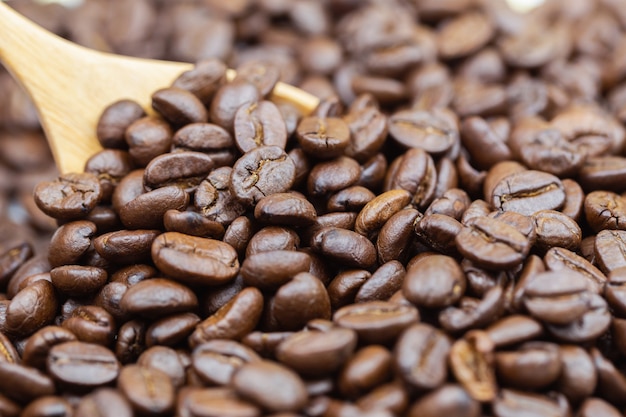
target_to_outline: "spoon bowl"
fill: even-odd
[[[154,91],[168,86],[182,73],[193,68],[193,64],[128,57],[96,51],[80,46],[55,35],[32,22],[0,1],[0,61],[28,93],[38,111],[39,117],[60,173],[83,172],[86,160],[102,148],[96,137],[96,126],[102,111],[110,104],[121,99],[132,99],[150,112],[151,107],[151,96]],[[302,114],[309,114],[320,103],[316,97],[290,85],[278,82],[270,98],[276,102],[286,101],[295,105]],[[230,81],[236,75],[234,70],[228,70],[227,77]]]

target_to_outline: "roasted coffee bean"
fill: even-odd
[[[157,91],[152,94],[152,108],[165,118],[167,121],[176,126],[185,125],[191,123],[197,123],[206,122],[208,118],[207,111],[201,101],[194,95],[190,92],[176,87],[169,87]]]
[[[584,402],[580,407],[579,413],[580,417],[602,416],[611,417],[617,417],[621,415],[619,411],[614,407],[605,401],[599,398],[587,398]]]
[[[392,369],[392,353],[381,345],[371,345],[362,348],[355,352],[354,356],[348,360],[339,377],[339,388],[342,394],[350,398],[358,398],[363,394],[380,385],[390,378]]]
[[[225,230],[223,225],[216,221],[210,220],[205,217],[201,214],[193,211],[189,211],[168,210],[163,216],[164,226],[167,231],[176,232],[193,236],[204,237],[219,238],[223,237]]]
[[[428,417],[440,415],[441,412],[447,415],[454,415],[460,417],[476,417],[480,416],[480,403],[472,398],[461,386],[453,384],[447,384],[425,395],[419,400],[413,404],[409,412],[408,416],[413,417]]]
[[[452,112],[447,109],[433,109],[432,111],[414,110],[402,110],[391,115],[389,122],[389,132],[392,137],[403,146],[407,148],[420,148],[432,155],[439,155],[446,152],[455,142],[459,140],[459,135],[456,117]]]
[[[246,257],[248,257],[261,252],[268,252],[276,250],[284,250],[293,251],[297,250],[300,245],[300,238],[296,232],[286,227],[272,226],[267,226],[258,231],[251,237],[246,249]]]
[[[490,269],[501,269],[510,268],[521,263],[525,258],[530,249],[530,243],[527,237],[511,226],[499,220],[486,217],[479,217],[474,219],[462,229],[455,239],[458,251],[468,259],[480,266]]]
[[[96,234],[96,225],[90,221],[82,220],[70,222],[58,228],[51,238],[48,259],[52,267],[76,263],[82,254],[84,254],[90,246],[92,237]]]
[[[50,377],[36,369],[15,363],[4,362],[0,362],[0,388],[5,395],[21,403],[26,403],[43,396],[55,394],[55,388],[54,383]]]
[[[116,325],[113,317],[105,310],[101,307],[88,305],[88,306],[78,306],[67,319],[63,321],[62,327],[67,329],[74,334],[79,341],[107,346],[111,345],[114,339],[116,332]]]
[[[507,211],[512,211],[527,215],[531,215],[537,211],[546,209],[557,210],[562,207],[565,201],[565,193],[561,182],[556,176],[539,171],[528,170],[511,174],[501,179],[487,195],[489,201],[495,209]]]
[[[355,232],[349,230],[329,227],[325,227],[316,232],[311,239],[311,247],[317,252],[347,266],[368,268],[373,266],[376,262],[376,250],[373,244],[365,237]]]
[[[588,223],[595,232],[607,229],[616,230],[621,230],[626,221],[626,200],[621,196],[609,191],[592,191],[586,195],[584,202],[584,210],[586,219]]]
[[[251,60],[253,61],[245,62],[237,67],[237,75],[234,80],[235,82],[238,80],[244,80],[256,86],[262,96],[266,96],[269,95],[278,81],[280,76],[280,70],[279,66],[270,62],[261,60]]]
[[[299,273],[304,272],[308,272],[311,264],[311,260],[308,254],[301,252],[281,250],[282,251],[270,251],[258,253],[250,256],[242,263],[241,273],[246,284],[260,288],[275,288],[284,284]]]
[[[349,187],[336,193],[328,200],[327,207],[328,211],[360,211],[362,208],[376,197],[374,193],[368,189],[362,186],[357,185],[355,186]]]
[[[533,214],[532,217],[535,224],[535,230],[537,237],[535,245],[542,250],[547,250],[553,247],[560,247],[574,251],[579,247],[582,236],[582,231],[576,222],[564,214],[553,210],[541,210]]]
[[[233,376],[232,385],[238,395],[251,401],[271,412],[296,412],[307,404],[308,396],[304,384],[297,374],[286,367],[269,361],[255,361],[243,365]]]
[[[21,336],[26,336],[53,322],[54,318],[57,313],[58,303],[53,284],[48,281],[44,280],[40,280],[33,283],[17,293],[12,299],[6,311],[6,328],[10,333],[14,333]]]
[[[242,290],[215,313],[198,324],[189,339],[191,345],[196,346],[203,342],[209,341],[215,339],[231,339],[238,340],[242,338],[254,329],[260,319],[263,308],[263,296],[260,291],[255,288],[250,287]]]
[[[611,321],[611,317],[607,303],[601,295],[591,294],[588,304],[588,310],[576,321],[561,325],[555,324],[547,325],[548,331],[562,341],[573,343],[580,343],[595,339],[599,337],[609,328]]]
[[[85,417],[97,415],[104,417],[133,417],[133,412],[126,398],[118,391],[111,388],[100,388],[87,395],[82,397],[75,411],[75,417]]]
[[[414,231],[415,223],[421,218],[421,214],[416,210],[409,207],[398,212],[389,218],[381,228],[376,239],[376,246],[379,262],[386,262],[396,260],[405,262],[410,252],[411,244],[414,237]]]
[[[236,111],[234,122],[234,135],[237,146],[241,152],[245,153],[260,146],[277,146],[284,149],[287,141],[287,133],[285,123],[279,110],[272,102],[266,101],[261,101],[244,104]]]
[[[566,249],[557,247],[553,247],[548,251],[544,257],[544,262],[548,270],[555,271],[574,272],[582,275],[586,278],[588,290],[597,293],[601,292],[607,277],[597,268],[584,258]]]
[[[120,219],[126,228],[131,229],[161,229],[163,226],[163,216],[166,211],[171,209],[184,210],[187,206],[189,202],[189,196],[185,191],[177,186],[168,186],[150,191],[140,195],[130,201],[120,208],[119,213]]]
[[[126,147],[125,136],[125,131],[132,123],[145,115],[143,108],[137,103],[131,100],[120,100],[108,106],[103,112],[99,119],[96,131],[96,135],[101,145],[106,148],[118,148],[122,149]]]
[[[112,351],[102,346],[76,341],[70,341],[53,346],[50,350],[47,360],[47,370],[51,377],[59,383],[72,389],[88,389],[109,384],[117,378],[120,370],[120,366]]]
[[[569,407],[565,401],[561,401],[542,395],[506,389],[503,389],[500,394],[494,401],[492,406],[495,416],[500,417],[509,417],[526,414],[564,416],[569,415]]]
[[[327,287],[332,309],[336,310],[353,302],[361,286],[371,277],[371,273],[365,270],[353,269],[348,269],[337,274]]]
[[[433,389],[442,385],[447,377],[447,359],[451,346],[450,339],[441,331],[427,324],[412,324],[401,335],[395,347],[394,356],[394,362],[397,373],[409,385],[419,389]]]
[[[142,281],[130,287],[123,295],[120,302],[120,308],[127,313],[139,315],[150,318],[158,317],[181,312],[187,312],[195,309],[198,305],[198,301],[194,292],[184,285],[172,280],[163,278],[155,278]]]
[[[333,316],[333,320],[337,325],[355,330],[359,336],[359,339],[367,343],[384,343],[395,340],[406,328],[419,321],[419,312],[414,307],[405,305],[395,304],[383,301],[373,301],[350,305],[340,308]]]
[[[158,118],[152,117],[144,117],[134,121],[126,128],[125,137],[131,158],[136,165],[140,167],[144,167],[154,158],[159,155],[164,154],[170,150],[172,138],[172,130],[168,123]]]
[[[20,363],[20,356],[15,348],[9,338],[2,333],[0,333],[0,362],[16,363]]]
[[[162,346],[156,346],[148,349],[141,354],[137,360],[138,365],[162,371],[169,376],[175,388],[179,388],[183,386],[186,380],[185,369],[186,364],[182,358],[174,349]]]
[[[134,167],[128,152],[122,150],[110,149],[105,149],[93,155],[85,164],[85,172],[96,174],[98,176],[102,190],[101,201],[106,202],[110,201],[114,190],[121,179],[131,171]]]
[[[290,331],[298,330],[311,320],[316,318],[325,319],[330,319],[331,315],[331,307],[328,293],[324,285],[318,278],[307,272],[301,272],[296,275],[288,282],[280,287],[274,296],[269,302],[267,309],[268,319],[268,325],[271,330],[278,329]]]
[[[595,238],[594,253],[597,264],[606,275],[617,269],[626,266],[626,257],[623,250],[624,248],[626,251],[626,232],[621,230],[602,230],[597,234]]]
[[[335,159],[319,163],[314,166],[309,175],[307,181],[307,191],[313,196],[319,196],[331,194],[356,184],[359,179],[361,169],[357,161],[351,158],[342,156]]]
[[[40,183],[34,190],[35,201],[38,207],[45,213],[54,218],[65,220],[75,220],[85,217],[96,205],[100,200],[102,196],[102,189],[96,175],[89,173],[84,173],[80,174],[64,174],[54,181]]]
[[[189,91],[198,97],[204,104],[208,103],[217,89],[225,79],[226,67],[220,60],[213,58],[208,58],[197,62],[193,69],[184,72],[173,82],[173,86]]]
[[[484,402],[493,400],[496,395],[496,382],[494,368],[493,344],[486,333],[478,330],[467,333],[464,338],[457,341],[451,346],[449,360],[451,369],[455,376],[471,397],[478,401]]]
[[[280,148],[276,146],[260,146],[244,154],[234,165],[230,180],[230,187],[236,198],[246,205],[250,206],[255,204],[264,197],[272,194],[288,191],[295,179],[295,165],[289,156]]]
[[[236,251],[228,244],[215,240],[185,235],[175,232],[167,232],[158,236],[154,241],[152,247],[152,259],[160,270],[178,280],[192,284],[214,285],[224,283],[232,279],[240,269]]]
[[[386,175],[384,187],[385,191],[396,189],[402,189],[411,193],[412,197],[411,203],[421,209],[426,208],[432,201],[435,197],[435,189],[437,181],[435,164],[431,156],[425,151],[419,148],[411,148],[392,162]]]
[[[46,359],[51,348],[55,345],[76,340],[76,336],[72,332],[65,328],[56,326],[46,326],[31,335],[24,346],[22,357],[22,364],[40,369],[44,369],[46,364]]]
[[[530,342],[522,345],[515,351],[495,353],[495,361],[499,379],[509,386],[530,390],[544,387],[555,381],[561,373],[562,367],[558,345],[544,342]]]
[[[245,207],[236,200],[229,187],[230,178],[232,171],[232,167],[221,167],[212,171],[198,186],[194,194],[194,205],[199,212],[210,220],[218,222],[225,226],[228,225],[245,212]]]
[[[120,372],[117,383],[118,388],[121,392],[128,400],[133,409],[138,413],[143,414],[149,413],[155,415],[167,415],[173,410],[175,403],[175,396],[174,387],[170,378],[167,374],[157,369],[136,365],[126,365]]]
[[[191,123],[176,131],[172,139],[172,147],[173,151],[179,151],[177,150],[209,153],[224,150],[233,147],[235,143],[230,134],[224,129],[217,125],[209,123]]]
[[[456,237],[463,229],[463,225],[455,219],[449,216],[441,214],[429,214],[416,221],[414,227],[415,233],[419,241],[436,251],[456,256],[458,255],[455,241]]]
[[[194,350],[192,356],[192,365],[194,370],[202,380],[209,384],[220,385],[228,385],[231,381],[234,374],[246,363],[260,361],[261,359],[254,351],[247,347],[234,341],[217,339],[198,345]]]
[[[298,125],[296,132],[299,144],[306,153],[317,158],[329,159],[341,156],[350,143],[350,130],[348,124],[339,118],[310,116],[301,120]]]
[[[354,299],[356,303],[371,301],[386,301],[397,291],[402,287],[406,272],[404,267],[399,261],[391,261],[380,266],[360,287]]]
[[[60,396],[44,396],[32,401],[22,412],[22,416],[26,417],[47,416],[56,415],[54,416],[66,417],[73,416],[73,408],[69,401]]]
[[[469,297],[464,297],[460,300],[459,307],[449,307],[440,312],[439,317],[439,322],[443,328],[449,332],[458,332],[487,325],[496,320],[502,315],[505,307],[505,300],[503,294],[504,290],[500,286],[496,285],[485,292],[483,298],[479,300]]]
[[[71,265],[66,265],[55,268],[50,272],[50,276],[52,283],[57,290],[64,294],[77,297],[91,294],[99,290],[106,284],[108,277],[107,272],[100,268],[87,266]]]
[[[456,303],[464,293],[467,283],[466,277],[457,263],[453,258],[443,255],[433,255],[423,258],[412,265],[407,271],[403,286],[403,293],[406,298],[418,307],[437,308],[447,307]]]
[[[345,150],[346,155],[360,162],[365,163],[369,160],[376,158],[376,154],[384,144],[388,130],[388,120],[384,113],[380,111],[376,105],[369,105],[362,108],[352,110],[342,118],[346,122],[350,130],[350,142]],[[365,168],[361,175],[365,175]]]
[[[304,376],[310,378],[318,378],[328,376],[342,367],[355,350],[357,342],[357,335],[353,330],[333,327],[326,331],[309,330],[297,332],[288,337],[277,346],[275,354],[279,361]]]
[[[195,327],[201,320],[195,313],[181,313],[171,315],[155,321],[146,329],[146,334],[145,338],[146,346],[150,347],[156,345],[171,346],[175,346],[188,337],[193,331]]]
[[[182,152],[169,153],[161,155],[152,159],[147,165],[144,171],[143,182],[145,187],[150,190],[175,185],[187,191],[195,190],[196,188],[217,165],[217,164],[211,156],[201,152],[181,151]]]
[[[139,320],[131,320],[124,323],[120,328],[116,336],[114,352],[118,360],[123,364],[131,363],[131,362],[136,361],[139,356],[145,349],[145,323]]]
[[[218,88],[211,103],[210,110],[210,119],[217,124],[229,131],[233,131],[233,126],[237,110],[242,106],[246,104],[258,102],[260,98],[260,94],[256,86],[243,80],[237,81],[239,82],[226,84]]]
[[[598,378],[593,360],[589,353],[584,349],[578,346],[570,345],[560,345],[559,350],[562,366],[561,373],[557,381],[558,390],[564,394],[572,403],[579,402],[581,398],[585,398],[593,393],[596,387]]]
[[[512,315],[501,319],[489,326],[485,331],[493,343],[496,348],[511,345],[530,340],[542,335],[543,331],[541,324],[529,317],[520,315]]]
[[[365,205],[358,215],[355,224],[354,230],[358,233],[364,236],[369,237],[381,228],[392,216],[410,203],[411,199],[411,194],[405,190],[391,190],[379,195]]]
[[[314,206],[302,196],[295,193],[275,193],[263,198],[259,200],[254,210],[254,214],[255,218],[263,222],[271,224],[296,227],[301,226],[307,226],[313,224],[317,218],[317,214]]]
[[[540,320],[550,323],[566,325],[579,319],[588,311],[588,306],[591,294],[588,292],[585,277],[580,274],[557,272],[544,272],[531,277],[524,289],[524,305],[533,316]]]

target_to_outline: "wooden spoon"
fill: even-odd
[[[58,168],[61,173],[82,172],[88,158],[102,148],[95,136],[99,116],[108,105],[120,99],[133,99],[150,112],[151,94],[158,89],[169,86],[181,73],[192,68],[192,64],[134,58],[99,52],[72,43],[53,34],[20,15],[0,0],[0,60],[27,91],[36,107]],[[279,82],[272,93],[271,100],[292,102],[304,114],[308,114],[319,104],[317,98],[295,87]],[[234,70],[228,70],[227,77],[231,80],[235,75]]]

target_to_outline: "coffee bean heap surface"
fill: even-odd
[[[113,2],[128,13],[100,39],[114,50],[137,55],[163,54],[176,59],[197,61],[194,68],[152,95],[152,113],[127,99],[111,104],[100,117],[96,133],[104,149],[87,160],[84,172],[64,174],[37,184],[31,206],[52,233],[47,250],[37,249],[22,232],[0,239],[0,416],[357,417],[440,417],[621,417],[626,409],[626,25],[623,1],[607,0],[581,2],[551,1],[527,15],[515,14],[500,0],[250,0],[167,3]],[[292,104],[271,102],[270,93],[278,80],[294,84],[321,98],[312,115],[301,116]],[[3,165],[18,153],[17,134],[5,133],[0,142]],[[34,167],[50,156],[39,151],[15,158]],[[73,27],[70,37],[94,42],[86,24]],[[96,6],[82,6],[83,20],[94,23]],[[170,20],[151,40],[148,34],[166,14]],[[235,80],[226,81],[227,65],[238,70]],[[0,191],[13,186],[0,175]]]

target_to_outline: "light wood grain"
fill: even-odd
[[[99,52],[76,45],[49,32],[30,21],[0,2],[0,60],[28,92],[37,109],[54,157],[60,172],[81,172],[87,159],[101,148],[95,134],[98,118],[105,107],[119,99],[133,99],[149,111],[152,92],[168,85],[183,72],[191,68],[192,64],[133,58]],[[309,114],[318,104],[317,98],[292,86],[280,83],[273,90],[271,100],[292,102],[304,114]],[[230,69],[227,77],[232,79],[236,74]]]

